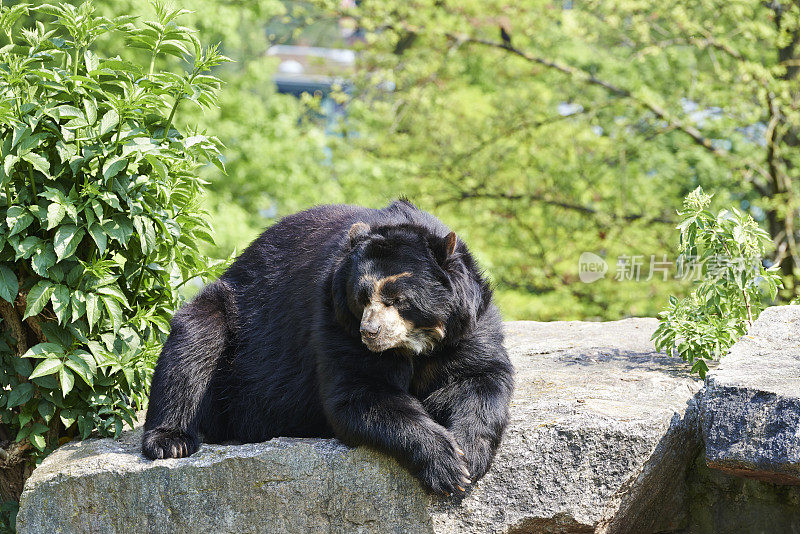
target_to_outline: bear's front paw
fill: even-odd
[[[473,482],[480,480],[487,472],[491,464],[494,455],[494,451],[490,443],[487,439],[454,430],[451,430],[457,442],[461,445],[465,452],[465,460],[468,468],[471,474],[471,478]]]
[[[430,456],[424,464],[418,475],[424,485],[434,492],[448,496],[455,495],[464,495],[471,481],[463,452],[455,441],[447,438],[441,445],[435,453]]]
[[[182,430],[173,428],[158,428],[144,432],[142,447],[143,454],[151,459],[180,458],[189,456],[198,450],[199,446],[199,440],[197,436],[193,436]]]

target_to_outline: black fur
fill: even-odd
[[[322,206],[289,216],[271,227],[240,255],[226,273],[174,316],[172,330],[155,369],[142,449],[149,458],[184,457],[197,451],[200,433],[206,442],[233,440],[258,443],[278,436],[336,437],[350,446],[368,445],[389,453],[413,471],[433,491],[449,494],[465,488],[464,467],[473,483],[488,471],[508,419],[508,408],[513,385],[513,369],[504,350],[500,316],[491,301],[491,291],[463,242],[457,241],[454,252],[448,251],[448,229],[437,219],[402,200],[380,210],[349,206]],[[415,354],[393,349],[381,353],[369,352],[359,335],[364,273],[382,277],[407,271],[414,274],[396,283],[406,298],[400,315],[425,328],[443,323],[445,336],[430,353]]]

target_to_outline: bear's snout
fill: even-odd
[[[360,329],[360,332],[363,337],[370,339],[374,339],[378,337],[383,326],[374,322],[362,322]]]
[[[362,341],[371,352],[380,352],[397,347],[405,341],[408,335],[408,325],[400,316],[396,308],[384,304],[374,297],[364,310],[360,325],[360,332]]]

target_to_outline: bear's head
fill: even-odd
[[[346,244],[347,256],[338,273],[338,283],[334,282],[334,298],[340,323],[360,338],[363,344],[372,352],[382,352],[393,349],[412,354],[428,354],[444,343],[452,342],[474,323],[475,318],[489,302],[490,293],[467,250],[453,232],[439,237],[426,228],[410,224],[396,224],[373,227],[359,221],[351,226]]]

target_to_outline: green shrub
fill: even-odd
[[[157,21],[134,25],[129,16],[113,20],[96,16],[88,3],[76,8],[67,4],[36,7],[36,28],[17,31],[11,29],[28,7],[1,8],[0,28],[8,41],[0,51],[0,309],[0,476],[18,466],[20,472],[65,440],[94,433],[116,436],[144,405],[153,363],[168,331],[168,321],[179,303],[178,287],[195,276],[216,276],[218,269],[198,252],[198,241],[211,241],[210,229],[199,206],[202,183],[197,177],[197,167],[209,161],[222,166],[218,139],[196,132],[181,133],[175,126],[177,109],[187,101],[203,107],[213,106],[220,81],[207,71],[227,59],[214,47],[203,49],[192,31],[174,22],[183,12],[154,3]],[[97,57],[92,47],[97,39],[117,35],[148,54],[149,65],[141,66],[118,58]],[[175,56],[189,66],[180,72],[156,72],[156,60],[167,55]],[[4,501],[13,498],[21,489],[1,482]]]
[[[679,262],[686,270],[695,269],[699,279],[693,292],[682,301],[670,295],[668,307],[659,315],[660,322],[653,336],[656,348],[683,359],[689,363],[692,372],[704,377],[708,369],[706,361],[721,357],[746,331],[761,311],[774,300],[781,283],[777,269],[765,269],[762,264],[765,248],[772,243],[769,235],[747,214],[734,209],[721,211],[716,215],[707,210],[712,198],[699,187],[686,197],[681,215],[680,231]]]

